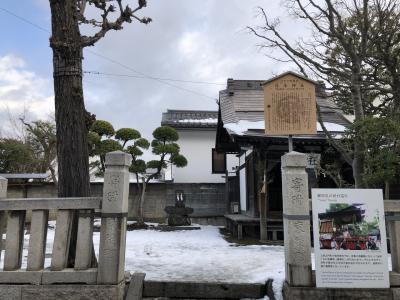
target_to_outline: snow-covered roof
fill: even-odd
[[[91,183],[104,183],[104,177],[92,176],[90,180]],[[136,175],[132,173],[130,173],[129,183],[137,183]],[[150,183],[163,183],[166,181],[156,179],[152,179],[151,178]]]
[[[264,94],[263,85],[266,80],[240,80],[228,79],[226,89],[221,91],[219,96],[222,128],[227,129],[228,134],[262,136],[261,132],[264,128]],[[345,117],[343,113],[329,97],[326,93],[323,84],[319,83],[316,86],[316,99],[320,109],[322,119],[328,130],[337,133],[343,132],[345,126],[349,125],[350,121]],[[317,123],[318,131],[321,132],[320,137],[323,136],[321,125]],[[217,139],[222,134],[217,132]]]
[[[224,124],[224,128],[226,128],[230,133],[238,135],[243,135],[247,133],[252,130],[265,130],[265,122],[263,121],[257,121],[239,120],[239,122],[234,123],[230,123]],[[327,130],[333,133],[343,133],[345,130],[345,126],[339,124],[327,122],[323,122]],[[317,124],[317,131],[319,132],[323,132],[323,130],[320,123],[318,121]]]
[[[216,124],[218,120],[217,118],[208,118],[206,119],[189,119],[177,120],[178,123],[201,123],[212,124]]]
[[[167,125],[179,129],[192,129],[196,128],[201,129],[216,129],[218,120],[218,111],[190,110],[168,110],[162,114],[162,120],[161,125]]]

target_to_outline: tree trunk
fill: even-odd
[[[385,182],[385,195],[384,199],[387,200],[391,199],[390,198],[390,183],[387,179]]]
[[[90,197],[89,163],[88,156],[87,129],[85,125],[85,113],[82,84],[82,47],[80,41],[80,33],[76,13],[77,0],[50,0],[50,4],[52,20],[52,35],[50,39],[50,45],[53,51],[53,70],[55,102],[55,109],[57,144],[58,172],[58,197]],[[74,262],[77,232],[77,214],[75,213],[73,218],[69,254],[69,267]]]
[[[354,152],[352,168],[353,168],[353,175],[355,182],[355,188],[366,188],[365,183],[363,179],[364,174],[365,154],[365,146],[362,140],[356,138],[354,145]],[[364,113],[362,97],[361,90],[361,81],[360,68],[355,67],[352,74],[351,79],[351,92],[352,100],[354,107],[354,113],[356,122],[364,119]],[[357,131],[356,134],[357,137]]]
[[[268,186],[267,179],[267,175],[266,160],[264,157],[263,162],[265,167],[263,171],[263,178],[264,178],[263,182],[263,186],[259,194],[259,199],[260,219],[260,241],[265,243],[268,239],[268,231],[267,214]]]
[[[138,218],[137,216],[138,221],[137,221],[139,225],[143,225],[144,223],[144,205],[146,188],[147,184],[145,180],[146,179],[143,179],[141,191],[139,195],[140,195],[140,197],[138,207]]]

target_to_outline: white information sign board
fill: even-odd
[[[328,288],[390,288],[384,213],[382,190],[372,189],[312,189],[312,196],[314,248],[315,256],[316,286]]]

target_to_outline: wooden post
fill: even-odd
[[[312,286],[311,255],[310,226],[308,191],[308,176],[305,170],[307,159],[305,154],[292,151],[282,157],[282,181],[283,203],[284,242],[285,248],[285,271],[287,283],[292,286]]]
[[[225,196],[226,210],[226,214],[230,214],[231,212],[231,208],[229,194],[229,174],[228,170],[225,170]]]
[[[267,198],[267,183],[266,185],[265,181],[262,189],[259,194],[259,200],[260,220],[260,242],[265,242],[268,240],[267,227],[267,214],[266,210],[267,206],[266,204]]]
[[[260,241],[265,243],[268,239],[267,216],[267,201],[268,193],[267,172],[268,174],[267,167],[267,161],[266,152],[264,152],[262,156],[263,172],[263,185],[260,193],[259,194],[259,199],[260,221]]]
[[[125,249],[126,237],[126,225],[128,210],[129,180],[129,167],[131,163],[131,156],[121,151],[117,151],[106,154],[106,169],[104,177],[101,229],[99,257],[98,275],[97,280],[99,284],[118,284],[124,280]]]
[[[0,262],[1,260],[1,250],[5,249],[4,248],[3,234],[5,233],[6,223],[6,212],[2,211],[0,211]],[[5,199],[7,195],[7,187],[8,181],[7,179],[0,176],[0,202],[1,200],[1,199]]]

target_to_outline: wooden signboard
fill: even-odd
[[[268,135],[288,135],[313,134],[317,134],[316,123],[316,106],[315,83],[292,72],[288,72],[264,83],[265,127],[265,133]]]

